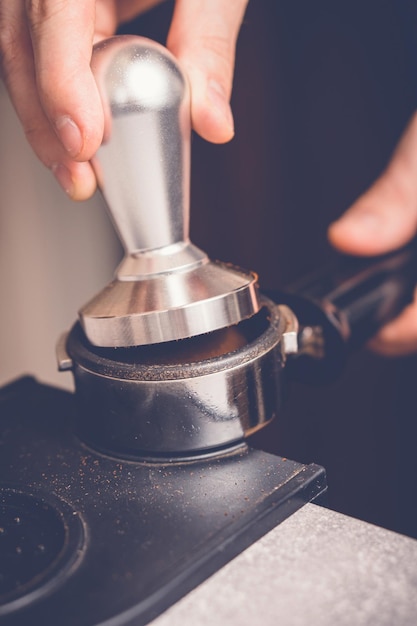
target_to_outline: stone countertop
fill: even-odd
[[[414,626],[417,622],[417,541],[313,504],[307,504],[195,589],[153,622],[151,626],[207,626],[211,625],[246,626],[260,624],[264,626],[331,626],[353,626]]]

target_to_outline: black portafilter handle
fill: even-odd
[[[337,254],[333,263],[291,286],[287,291],[268,293],[275,301],[289,306],[297,317],[300,325],[299,340],[299,351],[289,359],[287,364],[291,378],[307,382],[331,382],[342,372],[349,351],[365,343],[385,324],[399,314],[413,299],[417,278],[417,240],[413,240],[410,244],[389,254],[372,258],[354,257]]]

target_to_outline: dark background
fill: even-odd
[[[236,135],[230,145],[213,146],[193,136],[191,239],[214,257],[258,271],[263,288],[281,288],[330,258],[325,229],[380,174],[417,103],[417,6],[410,0],[315,1],[307,0],[252,0],[247,10],[238,45],[232,105],[235,117]],[[285,414],[259,437],[264,448],[299,461],[319,463],[327,467],[331,508],[417,537],[417,362],[415,358],[388,360],[363,351],[352,356],[346,372],[337,383],[321,388],[293,385]],[[165,42],[173,4],[169,1],[122,29]]]

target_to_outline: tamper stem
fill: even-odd
[[[102,190],[122,242],[128,254],[161,248],[179,242],[188,240],[190,167],[190,99],[188,85],[175,60],[166,49],[154,42],[142,39],[139,45],[135,37],[116,37],[98,44],[95,48],[92,66],[107,114],[105,140],[93,165],[96,169]]]

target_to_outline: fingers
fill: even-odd
[[[96,176],[89,162],[77,162],[71,161],[67,163],[60,162],[52,163],[51,170],[60,186],[71,199],[79,201],[89,199],[94,193],[97,186]]]
[[[404,134],[387,169],[371,188],[336,222],[329,227],[329,239],[335,247],[347,253],[362,255],[375,255],[390,251],[403,245],[417,233],[417,114],[415,114]]]
[[[42,108],[52,127],[70,157],[84,161],[92,157],[101,142],[102,130],[101,106],[96,87],[90,69],[90,63],[95,21],[95,0],[80,3],[52,0],[30,0],[26,2],[29,31],[31,36],[35,65],[36,83]]]
[[[234,133],[233,119],[229,103],[232,89],[236,41],[248,0],[176,0],[173,19],[168,37],[167,46],[181,62],[188,74],[191,86],[192,123],[195,130],[204,138],[215,143],[222,143],[230,140]]]
[[[387,169],[371,188],[336,222],[329,227],[329,237],[332,244],[343,252],[361,255],[376,255],[390,251],[405,244],[414,237],[417,231],[417,114],[415,114],[404,134]],[[414,303],[407,307],[400,316],[382,328],[374,339],[368,344],[374,351],[387,356],[395,356],[409,354],[417,351],[417,291]]]
[[[409,305],[395,320],[384,326],[374,338],[368,344],[372,350],[382,355],[391,357],[411,354],[417,352],[417,292],[415,292],[414,300],[413,304]]]
[[[103,129],[102,108],[95,83],[89,67],[94,33],[95,1],[75,3],[64,0],[16,0],[12,2],[0,2],[0,61],[6,85],[28,140],[41,161],[50,168],[65,191],[74,199],[85,199],[93,193],[96,185],[93,171],[88,161],[101,143]]]

